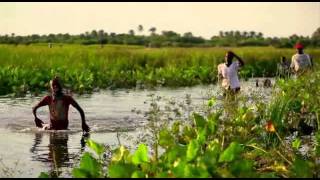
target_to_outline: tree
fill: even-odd
[[[316,30],[312,35],[312,39],[315,39],[320,40],[320,27],[316,29]]]
[[[86,39],[90,39],[90,34],[87,30],[85,33],[85,35]]]
[[[254,31],[250,31],[250,38],[254,38],[256,36],[256,32]]]
[[[224,37],[224,32],[223,31],[219,31],[219,37]]]
[[[235,31],[235,38],[238,38],[236,39],[241,38],[241,34],[240,31],[236,30],[238,31]]]
[[[258,38],[263,38],[263,33],[259,32],[257,35]]]
[[[187,33],[184,33],[183,37],[190,38],[194,37],[192,36],[194,35],[190,32],[185,32]]]
[[[135,32],[134,34],[134,30],[130,29],[129,31],[129,35],[134,36]]]
[[[104,30],[102,30],[102,29],[98,31],[98,36],[101,47],[103,47],[103,44],[107,43],[106,42],[106,40]]]
[[[138,32],[142,33],[144,29],[142,25],[139,25],[138,28]]]
[[[98,36],[98,34],[96,30],[92,30],[91,34],[92,38],[97,38]]]
[[[248,32],[244,31],[242,34],[243,37],[246,38],[247,38],[248,34]]]
[[[151,35],[154,35],[156,31],[156,28],[155,27],[151,27],[149,30],[151,33]]]
[[[234,37],[234,31],[232,31],[234,30],[230,31],[230,36],[233,37]]]

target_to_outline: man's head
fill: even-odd
[[[296,43],[295,47],[297,51],[299,54],[303,54],[303,48],[304,48],[302,44],[298,42],[299,43]]]
[[[50,81],[50,87],[53,94],[58,94],[62,93],[62,87],[58,77],[56,77]]]
[[[234,58],[234,53],[231,51],[227,51],[226,55],[225,56],[225,62],[229,64],[233,63],[232,62],[233,56]]]

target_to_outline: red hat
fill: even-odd
[[[297,43],[295,46],[296,49],[303,49],[304,48],[302,44],[301,43]]]

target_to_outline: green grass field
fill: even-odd
[[[225,52],[230,49],[240,56],[245,61],[246,65],[240,72],[240,78],[268,76],[276,76],[276,63],[280,61],[280,57],[285,56],[288,60],[295,53],[295,49],[277,49],[270,47],[252,47],[230,48],[147,48],[140,46],[128,46],[116,45],[101,47],[97,45],[90,46],[76,45],[58,45],[54,44],[53,48],[49,48],[47,44],[35,44],[30,46],[20,45],[16,46],[12,45],[0,45],[0,95],[13,93],[16,95],[22,95],[28,92],[35,93],[47,90],[49,81],[54,75],[59,75],[66,87],[71,90],[80,93],[89,93],[96,88],[102,89],[107,88],[130,88],[139,86],[152,87],[160,85],[173,87],[215,83],[217,76],[217,64],[223,62]],[[306,53],[311,54],[316,62],[320,55],[320,49],[306,49]]]

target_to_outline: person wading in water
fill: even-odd
[[[240,82],[238,78],[238,71],[240,67],[244,66],[244,63],[242,59],[234,53],[232,51],[228,51],[225,56],[225,63],[222,63],[218,65],[218,78],[219,82],[222,78],[222,86],[226,91],[230,91],[234,94],[235,94],[240,91]],[[239,61],[232,61],[234,57]]]
[[[35,123],[37,127],[42,128],[46,130],[67,130],[68,128],[69,120],[68,122],[68,117],[69,105],[71,105],[76,108],[79,112],[81,116],[82,130],[86,132],[89,132],[90,130],[89,126],[86,124],[84,112],[80,106],[78,104],[71,96],[67,95],[65,95],[62,91],[62,86],[60,82],[58,77],[53,78],[50,82],[51,95],[48,95],[42,98],[42,100],[32,108],[33,110],[33,114],[35,118]],[[36,112],[39,107],[45,106],[47,105],[49,106],[50,116],[50,125],[44,124],[44,122],[37,117]]]

